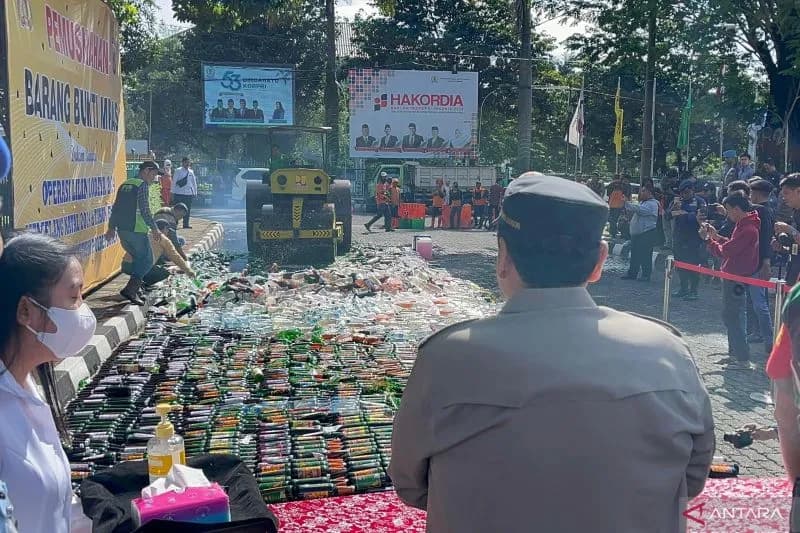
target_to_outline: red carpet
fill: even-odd
[[[717,533],[774,532],[787,531],[791,501],[791,484],[784,478],[741,478],[721,480],[708,480],[704,493],[693,501],[687,511],[687,524],[690,531],[704,531]],[[425,513],[406,506],[397,497],[393,491],[378,493],[288,503],[270,506],[280,521],[280,532],[285,533],[413,533],[425,531]]]

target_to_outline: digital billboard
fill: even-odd
[[[294,125],[294,68],[290,66],[216,64],[204,63],[202,67],[204,92],[204,102],[203,123],[205,128],[263,128],[290,125]]]

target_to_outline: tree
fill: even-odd
[[[152,53],[155,40],[154,22],[155,18],[155,9],[153,0],[105,0],[114,14],[119,25],[121,40],[121,64],[123,72],[131,72],[147,64],[153,57]]]
[[[643,111],[645,100],[651,98],[646,89],[648,67],[643,58],[651,56],[658,59],[655,66],[656,82],[655,135],[653,141],[655,169],[664,168],[675,149],[681,110],[688,95],[689,78],[693,80],[694,108],[690,141],[694,164],[701,167],[704,159],[719,155],[719,118],[726,118],[726,147],[744,147],[746,127],[755,114],[756,106],[754,102],[758,85],[749,75],[745,59],[720,48],[725,43],[720,32],[713,34],[719,42],[713,45],[698,37],[694,6],[662,0],[654,1],[658,15],[655,53],[649,53],[650,3],[633,0],[609,0],[593,1],[569,0],[562,6],[570,15],[588,18],[592,22],[591,31],[571,37],[567,45],[576,55],[575,59],[589,65],[587,81],[591,92],[614,93],[618,77],[622,79],[623,104],[625,108],[625,146],[620,164],[628,171],[641,166],[643,159],[649,172],[649,155],[642,153],[642,132],[650,129],[643,123],[650,110]],[[587,104],[587,136],[585,152],[590,168],[597,165],[604,154],[610,153],[614,119],[608,96],[595,95]],[[722,85],[726,88],[724,101],[713,92]]]
[[[515,8],[518,28],[520,35],[520,46],[518,100],[518,130],[519,134],[518,145],[518,152],[516,166],[516,172],[521,173],[531,170],[530,153],[531,149],[532,107],[532,76],[531,53],[531,9],[530,0],[515,0]]]
[[[714,35],[719,33],[719,23],[728,24],[735,26],[736,41],[762,64],[769,82],[769,91],[775,112],[782,122],[788,117],[788,127],[795,146],[800,146],[800,113],[789,113],[798,109],[797,103],[800,96],[800,4],[795,0],[696,0],[690,3],[698,14],[694,22],[699,30]],[[711,43],[720,46],[719,41],[711,39]]]

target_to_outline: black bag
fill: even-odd
[[[92,533],[149,533],[164,531],[169,533],[194,532],[257,533],[277,533],[278,520],[263,501],[255,477],[239,458],[231,455],[203,455],[188,460],[188,466],[202,470],[210,481],[219,483],[229,496],[232,522],[221,524],[189,524],[171,521],[167,522],[158,520],[150,522],[136,530],[131,510],[131,501],[140,496],[142,488],[149,484],[147,461],[134,461],[124,462],[88,478],[81,483],[81,500],[84,513],[93,521]]]
[[[176,184],[181,188],[186,186],[188,182],[188,178],[189,172],[187,169],[185,176],[179,180],[177,180]]]

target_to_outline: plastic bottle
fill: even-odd
[[[147,446],[149,479],[152,484],[156,479],[166,477],[173,464],[186,464],[184,440],[180,435],[175,434],[174,425],[168,420],[168,414],[174,408],[168,404],[158,404],[155,411],[162,418],[155,431],[155,436],[149,440]]]

